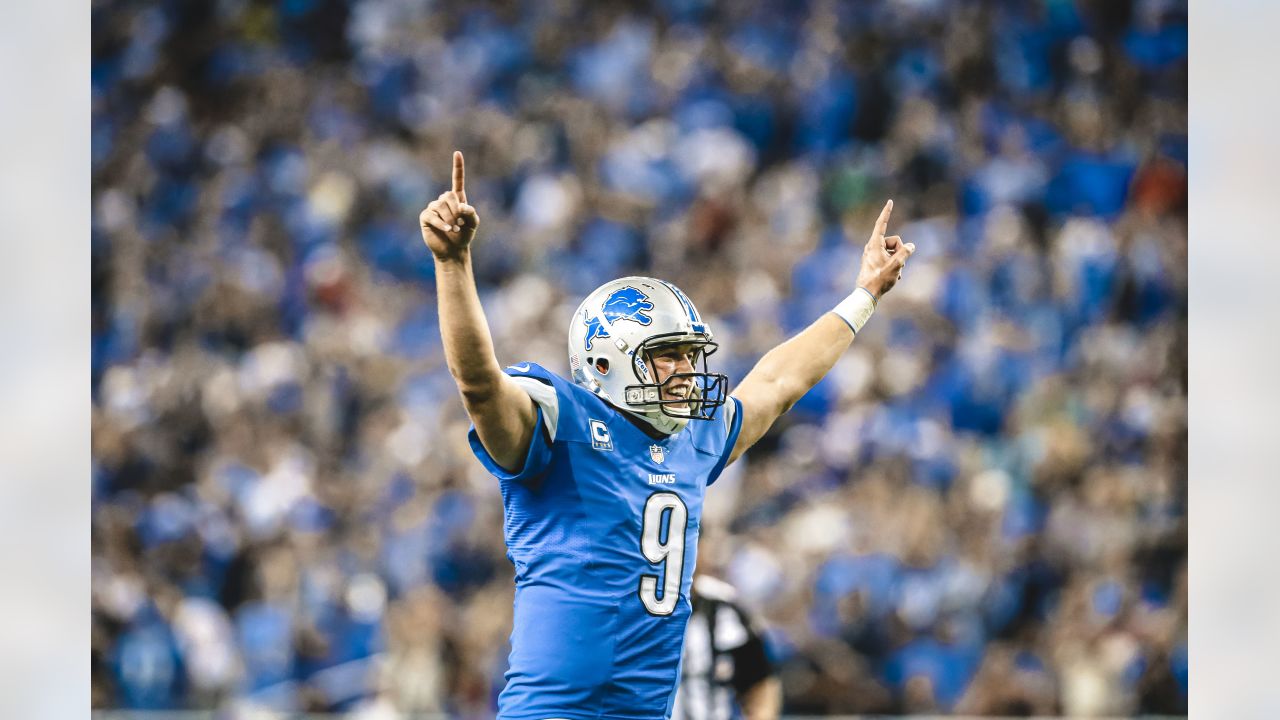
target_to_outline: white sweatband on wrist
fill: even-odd
[[[877,302],[872,294],[863,287],[858,287],[855,291],[835,306],[832,311],[844,320],[850,327],[856,335],[871,317],[875,310]]]

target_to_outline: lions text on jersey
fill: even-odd
[[[506,369],[536,402],[539,428],[518,473],[506,472],[486,453],[473,428],[468,438],[475,455],[500,482],[504,505],[506,545],[515,570],[514,618],[507,683],[499,698],[499,717],[514,720],[658,719],[670,716],[679,676],[679,658],[690,609],[689,596],[705,488],[717,479],[731,454],[741,424],[741,407],[733,398],[715,420],[689,423],[683,430],[669,436],[609,404],[595,394],[530,362]]]

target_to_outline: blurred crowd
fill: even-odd
[[[891,229],[919,247],[904,278],[836,368],[709,491],[699,569],[732,582],[766,627],[790,713],[1136,714],[1185,712],[1187,684],[1186,495],[1186,6],[1174,0],[589,1],[585,0],[95,0],[92,4],[92,299],[93,695],[95,708],[233,707],[352,712],[369,719],[422,711],[487,718],[503,682],[513,593],[497,486],[468,451],[465,417],[438,343],[432,261],[415,225],[419,210],[448,185],[452,149],[467,153],[469,199],[482,215],[474,266],[501,362],[537,361],[564,373],[567,320],[587,291],[622,274],[651,274],[679,284],[700,307],[722,345],[712,364],[737,381],[765,351],[833,306],[852,288],[862,245],[885,198],[896,200]]]

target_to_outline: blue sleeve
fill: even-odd
[[[480,442],[474,424],[469,429],[468,440],[473,453],[485,468],[489,472],[500,480],[527,483],[537,479],[549,466],[552,456],[552,443],[543,420],[543,409],[535,403],[536,413],[536,430],[531,440],[521,468],[515,473],[508,471],[496,462]]]
[[[556,430],[560,414],[569,410],[571,403],[557,376],[536,363],[528,362],[504,368],[506,374],[526,383],[525,390],[534,402],[537,414],[535,420],[536,431],[531,441],[520,469],[513,473],[501,467],[481,444],[473,424],[468,433],[468,441],[474,454],[488,472],[500,480],[527,483],[535,481],[548,469],[553,456],[552,448],[556,440]]]
[[[733,403],[733,416],[720,459],[709,474],[707,483],[708,487],[715,482],[726,466],[735,446],[741,429],[742,417],[742,407],[740,402],[736,397],[730,396],[729,400]]]

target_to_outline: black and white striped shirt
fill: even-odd
[[[731,720],[742,717],[737,696],[774,674],[763,639],[751,620],[735,602],[733,587],[724,582],[707,576],[695,576],[693,583],[693,610],[687,626],[683,651],[681,684],[673,707],[672,720]]]

